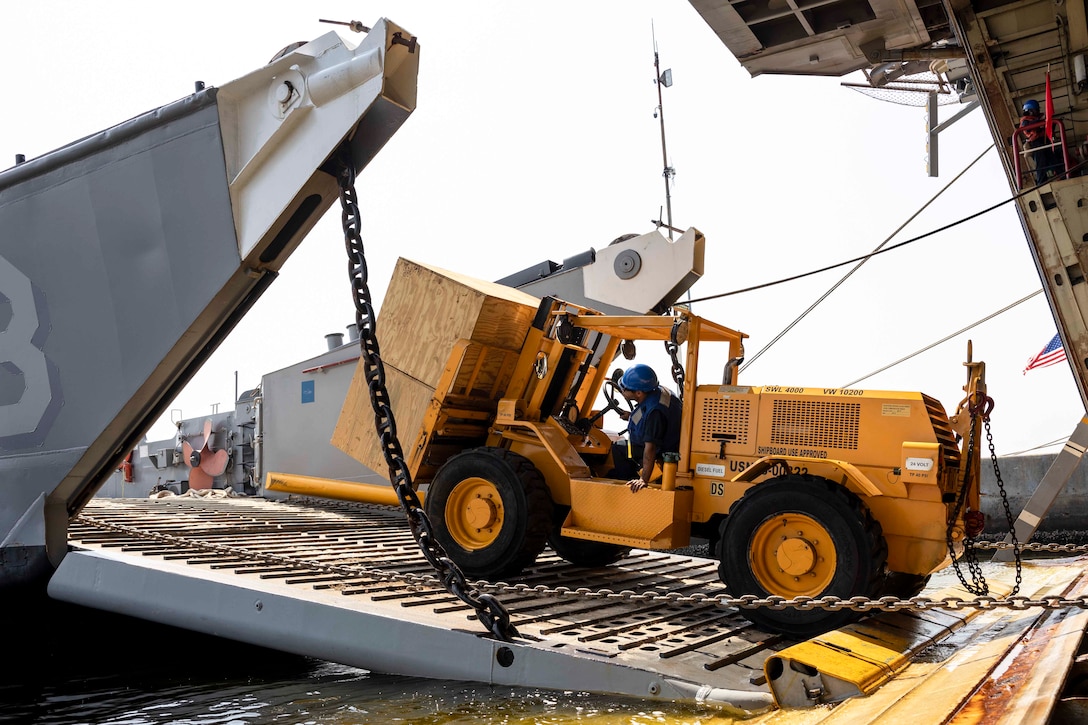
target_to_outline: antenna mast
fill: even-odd
[[[657,86],[659,102],[654,114],[655,118],[659,118],[660,122],[661,139],[667,220],[668,237],[672,241],[673,235],[670,184],[670,180],[675,174],[675,169],[669,165],[667,154],[663,107],[662,87],[672,87],[672,74],[671,69],[667,69],[662,73],[660,69],[659,56],[652,21],[651,23],[654,51],[655,82]]]

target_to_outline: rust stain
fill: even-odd
[[[1009,710],[1020,687],[1031,679],[1031,672],[1037,667],[1050,667],[1068,670],[1073,662],[1067,661],[1048,662],[1048,655],[1056,633],[1070,613],[1069,609],[1057,610],[1046,610],[1036,617],[1017,642],[1000,660],[959,709],[947,722],[956,725],[992,725],[1008,722]],[[1083,575],[1073,581],[1062,593],[1062,597],[1068,597],[1088,587],[1088,583]]]

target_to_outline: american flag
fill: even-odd
[[[1059,334],[1056,334],[1038,354],[1031,358],[1023,372],[1025,373],[1030,370],[1059,363],[1066,359],[1066,354]]]

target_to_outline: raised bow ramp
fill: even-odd
[[[278,273],[278,269],[338,196],[336,153],[350,153],[356,170],[364,168],[415,108],[419,50],[414,37],[383,18],[356,47],[333,32],[283,51],[266,66],[218,88],[208,88],[0,173],[0,303],[0,321],[4,321],[0,363],[0,586],[44,578],[65,554],[67,525]]]

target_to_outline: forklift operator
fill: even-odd
[[[613,446],[614,478],[629,478],[628,485],[634,493],[648,485],[653,474],[654,464],[662,459],[662,453],[679,451],[681,420],[681,403],[678,397],[660,385],[656,374],[652,368],[643,364],[635,364],[626,371],[619,382],[619,387],[624,396],[636,405],[631,412],[621,411],[621,418],[629,422],[627,446],[621,442]],[[641,471],[637,468],[641,461]]]

